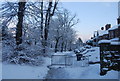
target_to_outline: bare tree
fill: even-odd
[[[61,44],[62,44],[61,47],[61,51],[64,49],[66,51],[69,45],[70,47],[69,51],[70,49],[71,51],[71,44],[74,40],[72,39],[76,39],[73,37],[75,37],[74,33],[75,33],[72,28],[72,27],[78,23],[79,19],[76,19],[76,15],[71,15],[69,11],[65,9],[64,12],[64,16],[63,14],[64,18],[63,16],[64,20],[64,27],[62,28],[64,28],[63,32],[64,30],[63,36],[62,40],[63,38],[63,40]],[[71,36],[71,37],[70,38],[70,36]],[[64,46],[63,47],[63,45],[64,45]]]
[[[18,8],[18,21],[16,31],[16,44],[18,45],[22,43],[22,34],[23,20],[24,14],[26,1],[24,0],[24,2],[21,2],[21,0],[18,2],[19,7]]]
[[[44,49],[43,51],[45,54],[46,50],[45,52],[46,48],[48,39],[49,27],[50,21],[55,12],[56,6],[57,8],[58,0],[55,0],[55,2],[53,6],[53,1],[51,0],[49,0],[49,3],[48,8],[46,12],[45,19],[45,24],[44,31],[44,35],[43,42],[44,40],[43,45]],[[53,7],[53,8],[52,9],[52,7]]]
[[[43,15],[43,0],[41,2],[41,37],[43,40],[43,20],[44,22]]]
[[[68,10],[65,10],[65,12],[63,13],[56,14],[58,15],[54,18],[53,19],[50,26],[51,26],[50,31],[51,31],[50,34],[52,34],[52,35],[50,39],[53,39],[55,45],[54,46],[55,52],[60,51],[62,52],[64,49],[64,51],[68,50],[72,50],[72,45],[75,39],[75,33],[72,27],[77,24],[76,17],[74,16],[69,15],[69,14],[70,13],[66,12]]]
[[[1,6],[0,11],[2,12],[0,17],[1,21],[2,29],[2,36],[5,37],[3,36],[7,35],[8,30],[8,26],[9,26],[11,21],[14,19],[16,19],[17,11],[17,4],[16,3],[8,2],[4,2],[6,3],[2,3]]]

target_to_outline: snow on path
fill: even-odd
[[[46,78],[47,79],[67,79],[69,75],[65,70],[64,68],[53,68],[49,70],[47,75]]]
[[[87,67],[83,67],[73,68],[65,68],[68,73],[69,73],[69,77],[68,78],[70,77],[72,79],[118,79],[118,72],[116,71],[112,71],[108,72],[105,76],[100,76],[100,71],[99,64],[94,64],[96,65],[91,65]]]
[[[47,79],[118,79],[118,72],[116,71],[109,71],[106,75],[102,76],[100,76],[99,72],[100,74],[99,68],[100,70],[99,65],[100,64],[94,64],[96,65],[91,65],[87,67],[81,67],[69,68],[71,67],[63,68],[54,68],[50,70],[48,76],[47,74]]]
[[[48,70],[47,65],[50,65],[50,58],[46,58],[45,61],[46,61],[44,65],[40,66],[28,66],[24,65],[26,66],[17,65],[7,64],[3,63],[2,68],[2,78],[5,79],[44,79],[49,69]]]

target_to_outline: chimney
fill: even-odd
[[[107,29],[111,28],[111,24],[106,24],[105,26],[105,30],[109,30]]]
[[[101,30],[104,30],[104,27],[101,27]]]
[[[117,17],[117,24],[120,24],[120,15],[118,19]]]

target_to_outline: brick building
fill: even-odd
[[[102,40],[107,40],[112,42],[115,41],[119,41],[120,43],[120,15],[119,18],[117,20],[117,25],[116,25],[112,27],[111,28],[111,24],[106,24],[104,28],[102,26],[101,30],[96,31],[97,34],[94,34],[94,37],[92,39],[93,46],[98,46],[98,42]]]

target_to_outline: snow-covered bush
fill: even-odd
[[[4,61],[8,63],[21,64],[21,65],[25,64],[38,66],[39,65],[43,64],[42,54],[41,51],[41,47],[38,45],[29,45],[29,44],[24,42],[24,43],[18,46],[16,46],[15,41],[15,40],[12,36],[8,35],[9,36],[5,36],[4,39],[3,41],[2,39],[2,61]]]
[[[78,49],[80,50],[78,51],[82,52],[86,50],[86,48],[84,47],[82,47]]]
[[[89,49],[93,46],[88,45],[83,46],[88,49]]]
[[[75,53],[79,53],[81,51],[79,49],[75,49],[74,51]]]
[[[15,42],[12,36],[10,35],[12,34],[7,34],[7,35],[2,37],[2,61],[4,61],[8,60],[11,55],[13,55],[15,46]]]
[[[28,65],[33,65],[38,66],[42,64],[43,64],[43,60],[42,57],[38,56],[34,57],[27,56],[27,54],[23,52],[17,51],[15,56],[15,53],[13,57],[12,55],[10,59],[8,59],[8,62],[18,64],[25,65],[23,64]]]
[[[10,56],[10,60],[9,58],[8,62],[18,64],[24,64],[33,65],[37,65],[37,66],[42,64],[43,63],[41,49],[40,51],[40,46],[36,45],[33,45],[31,46],[27,44],[22,44],[18,46],[17,46],[15,50],[14,48],[14,54]]]

